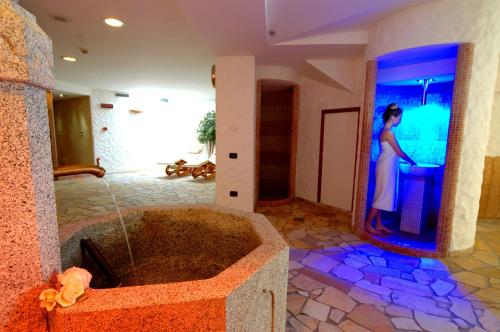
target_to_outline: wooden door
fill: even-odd
[[[286,88],[263,91],[262,84],[263,80],[257,80],[256,124],[256,157],[255,172],[256,176],[255,187],[255,205],[272,205],[287,202],[295,197],[296,156],[297,152],[297,134],[299,103],[299,89],[297,85],[291,84]]]
[[[348,211],[352,211],[356,163],[356,155],[359,112],[359,108],[352,108],[348,109],[328,110],[322,112],[322,118],[320,148],[320,158],[318,188],[318,202],[331,206],[343,209]]]
[[[59,166],[79,164],[94,164],[94,158],[92,132],[90,104],[90,98],[87,96],[62,100],[54,101],[54,109],[56,136],[57,151]]]

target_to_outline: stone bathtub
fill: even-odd
[[[49,324],[54,331],[81,330],[101,330],[210,331],[285,331],[288,264],[288,246],[263,215],[212,206],[181,206],[177,207],[150,207],[126,210],[123,215],[136,265],[137,276],[131,273],[129,256],[120,222],[115,214],[60,226],[60,234],[62,265],[63,269],[81,263],[80,239],[91,238],[123,282],[120,288],[91,289],[73,306],[66,308],[58,308],[49,317]]]

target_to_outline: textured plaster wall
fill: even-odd
[[[497,73],[500,44],[500,1],[492,0],[443,0],[404,10],[378,23],[372,31],[366,51],[366,59],[373,59],[378,56],[398,50],[432,44],[470,42],[475,44],[474,57],[470,87],[469,101],[466,114],[463,145],[461,154],[450,251],[467,249],[473,246],[486,148],[490,139],[490,121],[492,112],[494,88],[496,77],[490,73]]]
[[[499,65],[494,96],[493,107],[490,124],[490,136],[486,156],[500,156],[500,58],[499,60]]]
[[[116,97],[114,92],[99,90],[93,90],[91,96],[91,108],[95,158],[101,158],[101,165],[106,168],[108,172],[117,172],[141,169],[160,162],[169,162],[181,158],[185,158],[186,153],[198,145],[196,131],[203,116],[209,111],[215,109],[215,104],[213,100],[171,100],[167,103],[161,102],[159,97],[134,97],[132,94],[130,98]],[[104,109],[100,108],[100,103],[110,103],[114,105],[114,109]],[[132,113],[129,109],[143,110],[143,113]],[[105,126],[108,130],[104,131]]]
[[[216,204],[236,208],[253,212],[255,191],[255,119],[256,89],[255,58],[251,56],[219,56],[216,61],[217,74],[216,103],[217,118],[216,133],[218,141],[217,148]],[[229,152],[239,153],[237,159],[228,159]],[[230,191],[238,191],[238,197],[230,197]]]
[[[361,104],[362,83],[364,68],[362,61],[359,62],[352,74],[353,79],[356,83],[354,93],[350,93],[333,87],[301,75],[299,82],[300,90],[300,104],[298,130],[297,153],[296,196],[312,201],[316,201],[317,197],[319,157],[321,126],[321,111],[327,109],[354,107],[359,107]]]

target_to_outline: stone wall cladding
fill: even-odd
[[[33,188],[38,197],[35,202],[38,239],[37,245],[40,249],[41,253],[41,270],[43,279],[47,279],[52,272],[60,270],[59,244],[54,183],[52,172],[53,172],[50,144],[50,139],[46,101],[46,90],[31,86],[26,86],[24,90],[24,98],[28,123],[28,132],[31,155],[30,163]]]
[[[54,84],[52,73],[52,46],[50,40],[36,24],[34,16],[25,11],[15,2],[8,0],[0,0],[0,158],[3,174],[0,180],[0,244],[3,254],[0,269],[1,278],[0,291],[3,295],[3,300],[0,306],[0,323],[3,330],[29,330],[44,331],[46,327],[46,314],[37,304],[37,297],[42,286],[52,272],[59,270],[60,264],[54,191],[53,183],[46,97],[46,89],[52,89]]]
[[[0,0],[0,46],[2,60],[0,63],[0,80],[19,82],[24,82],[28,84],[50,89],[54,86],[55,82],[52,73],[52,69],[54,65],[52,51],[52,42],[36,23],[35,17],[17,4],[9,0]]]

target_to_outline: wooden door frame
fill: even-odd
[[[357,149],[359,137],[360,111],[360,107],[351,107],[349,108],[330,109],[322,110],[321,115],[320,145],[319,152],[318,182],[317,191],[317,202],[320,203],[321,199],[321,194],[322,168],[323,158],[324,136],[324,127],[325,117],[327,114],[342,113],[346,113],[357,112],[358,114],[356,133],[355,157],[353,187],[352,193],[351,206],[350,211],[353,212],[354,202],[354,198],[356,178],[357,156]]]
[[[283,200],[271,201],[264,203],[264,205],[276,205],[286,203],[295,198],[295,191],[296,183],[295,179],[296,173],[297,145],[298,122],[299,118],[300,96],[300,86],[290,81],[290,86],[292,89],[292,108],[290,144],[290,163],[289,186],[289,197]],[[261,96],[262,84],[263,78],[256,81],[256,114],[255,119],[256,123],[255,130],[255,162],[254,205],[254,211],[258,204],[262,204],[264,202],[259,200],[259,189],[260,167],[260,154],[261,138],[260,134],[261,130]]]
[[[56,138],[55,121],[54,117],[53,96],[53,91],[49,89],[46,93],[47,99],[47,105],[48,117],[49,129],[51,145],[52,161],[52,165],[54,169],[58,167],[58,162],[57,145]]]

